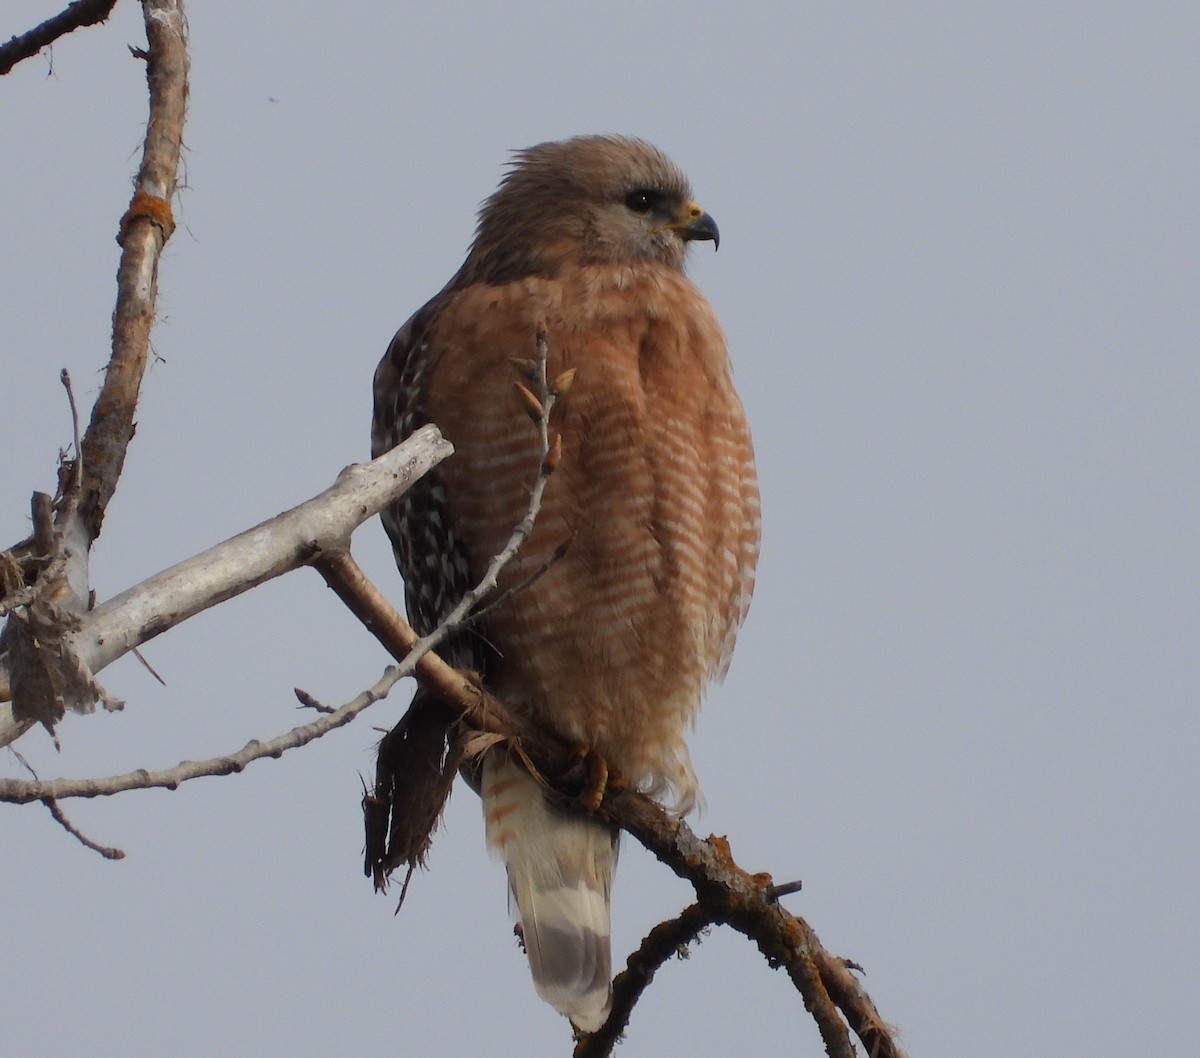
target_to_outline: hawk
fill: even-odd
[[[759,542],[759,499],[750,433],[732,379],[725,339],[712,307],[684,273],[685,252],[692,241],[718,241],[718,225],[693,199],[686,176],[649,142],[619,136],[584,136],[520,150],[496,191],[484,202],[466,261],[445,287],[400,328],[375,372],[372,454],[386,452],[423,424],[435,423],[456,451],[382,515],[405,583],[409,616],[418,633],[428,633],[481,576],[523,515],[540,464],[538,431],[513,393],[514,362],[533,356],[536,328],[546,328],[550,379],[574,369],[573,383],[553,412],[563,449],[531,536],[501,576],[499,590],[523,585],[447,645],[447,661],[476,671],[521,723],[539,727],[607,763],[611,774],[684,814],[697,802],[698,786],[684,738],[708,681],[723,675],[750,600]],[[584,1033],[602,1025],[610,1004],[609,896],[617,857],[617,832],[594,818],[550,806],[537,782],[501,747],[491,748],[477,770],[489,846],[505,864],[536,991]]]

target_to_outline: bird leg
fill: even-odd
[[[580,803],[586,812],[593,814],[598,810],[607,791],[623,788],[624,784],[616,773],[612,770],[606,757],[585,744],[574,744],[571,752],[582,761],[584,771],[583,784],[579,797]]]

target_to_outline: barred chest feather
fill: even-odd
[[[546,321],[552,376],[574,367],[575,381],[551,421],[563,438],[563,459],[547,487],[535,532],[502,576],[501,588],[522,582],[564,541],[568,551],[537,580],[488,616],[482,633],[494,655],[488,681],[505,702],[565,737],[594,747],[629,781],[661,795],[669,788],[684,811],[695,797],[695,780],[682,738],[708,679],[723,672],[748,603],[758,542],[758,497],[749,432],[730,377],[723,333],[706,300],[683,275],[671,269],[581,268],[569,282],[537,278],[462,290],[432,326],[458,336],[421,374],[419,406],[424,420],[437,422],[456,450],[440,469],[424,528],[406,527],[415,548],[453,539],[451,552],[406,556],[405,571],[431,606],[479,577],[523,513],[537,465],[536,431],[512,393],[513,357],[532,356],[535,324]]]

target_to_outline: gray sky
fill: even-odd
[[[366,456],[371,372],[395,328],[451,275],[510,148],[581,132],[632,132],[667,149],[722,227],[721,253],[695,252],[692,272],[723,318],[755,437],[764,492],[764,549],[755,603],[728,681],[710,695],[692,743],[708,806],[696,829],[728,835],[743,866],[805,881],[790,903],[833,950],[865,965],[867,987],[915,1057],[1172,1054],[1197,995],[1200,751],[1198,403],[1200,9],[1193,3],[771,3],[249,4],[213,0],[190,8],[194,69],[180,225],[163,261],[156,350],[125,475],[94,554],[94,586],[102,598],[325,487],[343,465]],[[360,874],[360,784],[378,734],[407,704],[407,690],[318,744],[233,777],[66,807],[92,837],[128,851],[109,864],[73,843],[39,806],[3,808],[3,1048],[11,1054],[567,1055],[567,1025],[536,998],[508,925],[502,869],[487,858],[474,795],[458,789],[431,861],[398,918]],[[123,0],[110,24],[77,34],[0,81],[4,412],[0,419],[0,544],[25,535],[29,493],[48,488],[71,431],[57,373],[66,365],[89,408],[107,355],[116,243],[146,116],[143,70],[125,48],[143,41],[138,6]],[[387,659],[311,572],[300,572],[196,619],[146,648],[167,689],[130,659],[103,673],[127,711],[63,723],[61,756],[36,732],[20,745],[44,776],[103,774],[224,752],[297,723],[293,685],[338,704],[374,681]],[[622,1055],[820,1054],[819,1038],[789,985],[738,935],[719,933],[664,970],[635,1014]],[[688,900],[689,889],[627,842],[615,891],[615,957]],[[398,599],[400,588],[381,529],[372,523],[355,537],[355,555]],[[49,0],[6,0],[0,38],[27,28],[59,7]]]

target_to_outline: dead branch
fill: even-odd
[[[19,62],[35,55],[61,37],[77,29],[106,21],[115,5],[116,0],[74,0],[66,9],[23,34],[15,35],[0,46],[0,75],[7,74]]]
[[[405,660],[422,646],[422,641],[404,618],[369,579],[347,551],[327,551],[314,558],[312,564],[347,607],[397,661]],[[495,702],[473,678],[449,665],[433,651],[431,644],[417,656],[415,673],[420,683],[438,695],[457,702],[467,700],[477,703],[476,708],[481,715],[489,715],[489,703]],[[505,727],[501,733],[506,737],[515,736],[515,730]]]
[[[692,883],[701,904],[710,912],[713,921],[728,924],[756,942],[769,964],[786,970],[817,1024],[830,1058],[852,1058],[854,1051],[847,1030],[817,965],[824,948],[805,920],[782,909],[772,893],[773,884],[769,874],[749,874],[734,861],[727,840],[713,836],[703,841],[681,820],[671,818],[661,807],[635,791],[616,791],[606,797],[598,814],[631,834],[676,874]],[[880,1049],[872,1054],[901,1056],[899,1049]]]
[[[57,823],[86,848],[96,852],[104,858],[111,860],[122,860],[126,854],[120,848],[104,846],[93,841],[72,824],[56,801],[49,796],[41,799]]]
[[[185,19],[182,0],[143,0],[148,45],[145,52],[135,52],[146,61],[149,96],[149,114],[142,158],[131,203],[120,223],[118,238],[122,250],[118,273],[118,291],[113,320],[113,352],[82,443],[83,487],[79,512],[90,542],[99,535],[105,510],[115,491],[133,433],[136,409],[149,349],[150,331],[155,318],[159,258],[175,227],[170,204],[175,192],[188,90],[188,63]]]
[[[613,982],[611,1010],[606,1022],[596,1031],[578,1038],[572,1058],[596,1058],[607,1055],[623,1035],[634,1007],[663,964],[670,959],[684,954],[687,946],[714,923],[712,912],[703,905],[697,903],[689,906],[676,918],[657,924],[628,958],[626,969],[617,975]]]
[[[347,467],[329,489],[308,501],[136,585],[79,618],[77,629],[66,638],[66,647],[88,673],[96,673],[131,650],[194,615],[326,553],[341,553],[354,529],[404,492],[409,485],[453,450],[434,427],[426,427],[372,463]],[[8,744],[30,726],[31,721],[18,721],[4,702],[11,700],[11,657],[0,657],[0,745]]]
[[[113,351],[86,435],[80,442],[69,377],[63,374],[75,421],[76,454],[71,472],[62,474],[62,499],[55,516],[51,551],[22,573],[32,592],[19,608],[11,607],[2,645],[7,662],[0,701],[12,700],[12,708],[0,710],[0,744],[5,744],[38,721],[51,732],[66,710],[89,712],[99,700],[108,708],[121,707],[94,681],[94,671],[73,647],[73,639],[91,603],[88,556],[119,478],[133,425],[155,311],[158,260],[174,226],[169,203],[175,192],[187,92],[186,26],[181,0],[143,0],[148,48],[135,53],[146,61],[150,100],[147,130],[133,200],[121,222],[118,240],[122,247],[113,330]],[[64,33],[72,21],[91,16],[74,5],[60,16]],[[46,540],[45,526],[35,528],[35,539]]]
[[[832,955],[821,948],[814,956],[822,981],[832,1000],[843,1013],[852,1029],[863,1044],[869,1058],[904,1058],[904,1052],[897,1041],[895,1028],[883,1020],[870,997],[852,972],[852,968],[860,969],[856,963]]]
[[[120,848],[103,846],[91,840],[72,824],[54,798],[46,797],[41,800],[58,824],[85,847],[96,852],[106,859],[119,860],[124,858],[125,854]],[[35,781],[39,780],[38,774],[25,757],[15,748],[9,747],[9,751],[19,762]]]
[[[59,779],[40,781],[0,779],[0,802],[25,803],[36,800],[107,796],[135,789],[165,788],[174,790],[183,782],[200,777],[224,775],[242,771],[252,761],[267,757],[278,759],[284,752],[307,744],[335,729],[348,724],[364,710],[387,695],[398,680],[411,673],[413,666],[390,666],[376,684],[336,710],[309,724],[297,726],[282,735],[267,741],[252,740],[237,752],[200,761],[182,761],[173,768],[157,771],[142,769],[120,775],[96,779]]]

